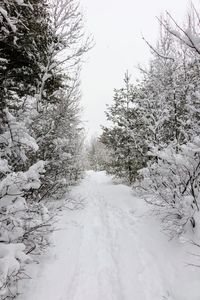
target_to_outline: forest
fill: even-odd
[[[92,39],[85,34],[83,16],[78,2],[74,0],[0,0],[0,122],[0,299],[14,299],[18,294],[18,282],[27,278],[26,265],[32,263],[34,255],[40,256],[50,245],[49,237],[55,229],[56,217],[70,202],[70,210],[76,210],[82,205],[80,197],[75,203],[68,193],[70,187],[77,185],[84,176],[85,170],[104,171],[118,182],[130,187],[141,201],[146,203],[150,214],[160,221],[160,228],[170,240],[177,239],[189,232],[199,231],[200,205],[200,27],[200,14],[192,4],[185,23],[179,24],[169,12],[158,18],[159,36],[156,45],[151,45],[147,39],[143,38],[151,53],[151,58],[147,67],[138,66],[141,75],[139,80],[134,81],[128,71],[124,74],[124,86],[115,89],[112,104],[107,106],[106,114],[108,125],[102,126],[102,134],[92,139],[89,145],[85,141],[85,129],[82,121],[81,96],[81,68],[84,55],[94,46]],[[193,248],[199,250],[193,268],[200,266],[199,239],[190,239]]]

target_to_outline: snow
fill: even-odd
[[[25,124],[23,123],[25,122],[17,122],[15,117],[7,110],[9,109],[5,109],[6,116],[8,121],[8,126],[7,131],[4,132],[0,137],[0,142],[4,144],[6,140],[8,151],[10,150],[9,148],[13,147],[20,144],[21,146],[21,152],[20,154],[22,159],[25,161],[27,158],[25,154],[25,149],[31,149],[36,152],[39,148],[34,138],[28,134]]]
[[[14,23],[14,22],[10,17],[9,19],[8,14],[7,12],[4,8],[0,6],[0,14],[3,15],[3,16],[6,20],[14,34],[17,30],[17,28]]]
[[[29,266],[26,272],[32,279],[23,281],[20,287],[21,294],[16,300],[130,300],[200,300],[200,269],[187,266],[197,258],[190,254],[196,252],[191,244],[177,240],[169,241],[161,231],[159,221],[155,220],[155,216],[150,216],[145,203],[128,187],[121,184],[114,184],[111,178],[103,172],[96,172],[90,171],[82,181],[80,185],[73,188],[70,196],[78,201],[84,199],[85,208],[78,210],[65,210],[58,218],[57,230],[52,234],[52,242],[54,246],[49,249],[48,254],[44,255],[40,261],[40,265]]]
[[[25,5],[24,0],[15,0],[15,2],[19,5]]]
[[[41,183],[40,179],[41,175],[46,171],[44,170],[45,162],[43,161],[39,161],[33,165],[25,172],[14,172],[7,175],[0,183],[0,191],[1,200],[0,207],[8,205],[14,201],[17,208],[19,206],[19,209],[22,209],[21,204],[19,205],[20,202],[16,204],[16,200],[22,195],[24,194],[24,190],[34,189],[38,189],[40,187]]]
[[[8,60],[4,58],[0,58],[0,62],[3,63],[8,63]]]
[[[3,159],[0,159],[0,172],[4,174],[10,172],[10,170],[7,160]]]
[[[7,290],[6,281],[7,281],[7,277],[12,275],[13,276],[17,275],[21,267],[20,263],[28,263],[32,260],[29,256],[24,253],[25,249],[25,245],[23,244],[17,244],[11,243],[13,244],[1,244],[0,247],[0,296],[5,294]]]

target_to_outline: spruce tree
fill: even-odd
[[[130,83],[130,76],[126,72],[124,81],[125,87],[115,91],[115,94],[113,100],[113,105],[109,106],[106,113],[108,121],[111,121],[111,127],[103,127],[103,133],[100,141],[105,144],[112,151],[113,155],[109,167],[110,172],[121,178],[124,178],[130,185],[137,177],[137,172],[141,167],[145,165],[145,156],[146,148],[145,141],[141,139],[140,135],[144,132],[144,126],[140,109],[139,103],[142,96],[138,88]]]

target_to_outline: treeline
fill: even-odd
[[[79,73],[81,58],[84,53],[88,51],[90,42],[84,38],[83,29],[83,19],[76,0],[0,0],[0,158],[0,295],[0,299],[6,299],[13,298],[16,294],[16,282],[22,275],[23,264],[31,260],[26,254],[39,253],[48,243],[46,236],[48,229],[51,225],[52,212],[47,209],[43,202],[52,197],[60,198],[69,186],[79,179],[82,171],[82,164],[81,159],[83,143],[83,130],[80,120],[80,106]]]
[[[172,237],[182,234],[188,226],[194,229],[199,218],[200,192],[200,70],[200,28],[199,24],[200,16],[196,9],[192,6],[187,21],[183,27],[178,24],[169,13],[159,19],[160,29],[160,35],[156,47],[152,46],[146,41],[152,52],[152,57],[148,67],[144,69],[140,68],[143,78],[135,84],[131,83],[129,74],[125,73],[124,86],[120,89],[116,89],[114,93],[113,104],[107,107],[106,115],[112,126],[104,127],[99,141],[105,145],[111,154],[108,162],[101,161],[108,173],[120,178],[138,189],[142,197],[150,204],[162,220],[163,229]]]
[[[110,162],[110,152],[106,146],[98,139],[100,138],[93,136],[90,141],[86,144],[85,149],[85,158],[84,156],[85,161],[84,166],[86,170],[103,171]]]

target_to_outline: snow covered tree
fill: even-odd
[[[48,47],[48,54],[46,63],[43,66],[40,81],[36,94],[38,115],[35,117],[35,121],[31,127],[36,136],[39,146],[39,158],[48,160],[48,172],[41,187],[43,190],[41,197],[48,194],[52,194],[56,190],[63,186],[61,182],[67,185],[71,182],[72,178],[76,178],[79,173],[77,161],[77,149],[81,150],[81,136],[80,111],[79,105],[80,95],[79,78],[80,60],[83,54],[89,49],[90,44],[87,38],[84,42],[82,14],[79,11],[79,6],[77,2],[73,0],[57,0],[55,1],[50,1],[51,29],[54,37]],[[53,81],[56,82],[49,90],[49,82]]]
[[[13,0],[9,1],[3,0],[0,3],[1,9],[0,13],[1,29],[0,41],[1,57],[1,66],[0,70],[1,74],[1,87],[4,87],[4,92],[7,99],[13,99],[13,93],[18,95],[21,99],[25,95],[34,95],[36,90],[35,90],[41,71],[41,65],[47,60],[47,47],[52,36],[49,31],[49,14],[48,14],[46,1],[17,1]],[[17,107],[16,98],[13,104],[15,110]]]
[[[150,146],[159,146],[160,148],[165,147],[173,141],[178,145],[179,145],[187,141],[188,135],[187,131],[190,127],[189,122],[185,122],[185,120],[189,119],[189,113],[187,103],[187,97],[189,85],[185,80],[185,73],[183,69],[183,63],[185,62],[184,53],[175,42],[173,37],[170,36],[166,29],[161,26],[161,30],[160,39],[156,48],[153,52],[153,58],[150,63],[150,67],[145,75],[142,83],[146,96],[142,104],[144,112],[145,123],[147,124],[148,132],[147,139],[148,137]]]
[[[114,99],[114,104],[109,107],[108,108],[106,113],[108,121],[112,123],[111,127],[103,127],[103,133],[100,139],[112,153],[112,158],[108,165],[108,169],[110,173],[116,175],[117,177],[124,178],[130,185],[137,177],[137,171],[145,165],[146,159],[144,155],[146,151],[146,146],[145,141],[141,139],[141,137],[144,131],[144,125],[139,105],[142,94],[138,88],[130,83],[130,76],[126,72],[124,81],[125,83],[125,87],[115,91]]]
[[[150,192],[147,202],[153,205],[154,209],[161,217],[163,222],[163,226],[172,237],[183,233],[189,223],[194,229],[196,222],[196,214],[199,210],[199,163],[198,136],[200,131],[199,114],[199,55],[195,48],[189,46],[178,33],[173,31],[168,19],[164,20],[160,20],[162,29],[165,33],[161,40],[169,41],[166,53],[166,44],[159,43],[159,47],[153,50],[154,58],[151,62],[151,67],[143,83],[147,96],[144,102],[145,123],[149,132],[147,137],[149,150],[148,154],[151,158],[147,167],[140,172],[143,178],[141,182],[141,187],[144,192],[143,197],[146,198],[145,194]],[[191,26],[190,17],[188,25]],[[188,31],[181,30],[188,34]],[[196,32],[195,28],[191,29]],[[178,39],[174,40],[177,35]]]

